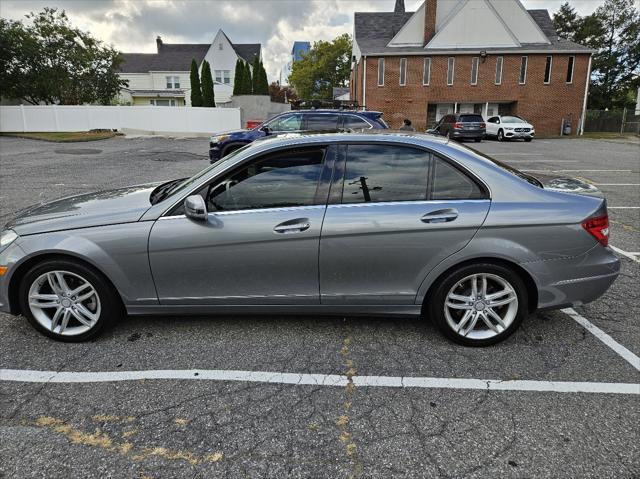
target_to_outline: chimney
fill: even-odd
[[[396,0],[395,2],[394,13],[405,13],[405,9],[404,0]]]
[[[434,36],[436,32],[435,33],[436,18],[437,0],[425,0],[425,16],[424,35],[424,39],[425,45],[429,43]]]
[[[157,36],[156,40],[157,48],[157,52],[160,53],[161,48],[163,44],[161,37],[162,36]]]

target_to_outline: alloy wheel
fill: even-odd
[[[53,333],[65,336],[73,336],[85,333],[94,327],[100,317],[101,311],[100,297],[92,284],[80,275],[67,271],[56,270],[47,272],[39,276],[31,285],[28,292],[28,302],[31,313],[38,323]]]
[[[455,284],[449,291],[446,297],[444,308],[445,317],[449,327],[459,336],[472,339],[486,339],[494,337],[506,331],[516,318],[518,310],[518,297],[514,288],[508,281],[498,275],[485,273],[479,273],[467,276]]]

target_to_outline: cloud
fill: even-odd
[[[271,80],[276,79],[281,68],[288,61],[293,41],[307,41],[330,40],[343,33],[353,33],[353,12],[358,11],[389,11],[393,9],[394,0],[190,0],[1,0],[0,5],[0,15],[5,18],[20,19],[29,11],[39,11],[48,6],[66,10],[72,23],[124,52],[154,52],[156,48],[155,39],[159,34],[166,43],[210,43],[220,27],[234,43],[262,43],[265,67]],[[523,0],[526,8],[547,8],[554,12],[560,5],[562,0]],[[599,4],[591,0],[577,0],[574,5],[581,14],[591,13]],[[422,0],[406,0],[407,11],[415,10]]]

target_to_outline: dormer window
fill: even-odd
[[[178,89],[180,88],[180,84],[179,77],[177,76],[167,76],[166,79],[166,88],[169,89]]]

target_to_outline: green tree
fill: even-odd
[[[94,38],[88,33],[72,26],[65,12],[46,7],[42,12],[26,14],[28,23],[0,19],[0,80],[3,96],[10,98],[21,99],[33,104],[46,103],[75,104],[92,103],[111,104],[121,89],[129,84],[118,75],[123,59],[119,52]]]
[[[595,51],[592,62],[591,86],[589,91],[588,106],[593,109],[618,108],[632,105],[635,92],[640,84],[640,13],[632,0],[606,0],[593,14],[583,17],[578,16],[569,5],[564,4],[554,16],[554,23],[561,36],[591,48]]]
[[[576,35],[578,35],[583,21],[567,0],[553,16],[554,26],[560,37],[571,41],[576,41]]]
[[[348,86],[351,65],[350,59],[352,48],[351,35],[344,34],[329,42],[323,41],[315,42],[310,51],[303,55],[303,59],[293,63],[289,81],[296,90],[301,99],[332,99],[332,88]]]
[[[202,78],[201,82],[202,88],[202,98],[204,107],[216,107],[215,103],[214,88],[213,80],[209,63],[207,60],[204,60],[202,64],[201,76]]]
[[[252,84],[252,93],[255,95],[261,94],[259,93],[260,87],[260,77],[261,79],[260,70],[260,60],[258,55],[255,55],[252,66],[253,71]]]
[[[235,67],[234,80],[233,95],[242,95],[244,69],[243,60],[238,58]]]
[[[262,59],[259,64],[259,83],[258,88],[259,94],[264,95],[269,95],[269,85],[266,71],[263,64]]]
[[[191,94],[190,98],[192,107],[199,107],[203,106],[203,102],[202,93],[197,63],[194,57],[191,63],[190,79],[191,87]]]
[[[632,0],[606,0],[604,4],[597,8],[593,15],[599,20],[601,30],[605,33],[589,45],[597,49],[592,61],[592,85],[589,96],[590,107],[598,109],[616,107],[629,106],[629,90],[635,91],[640,85],[640,13]]]
[[[242,94],[248,95],[252,94],[252,75],[250,67],[248,63],[244,62],[243,85],[242,90]]]

